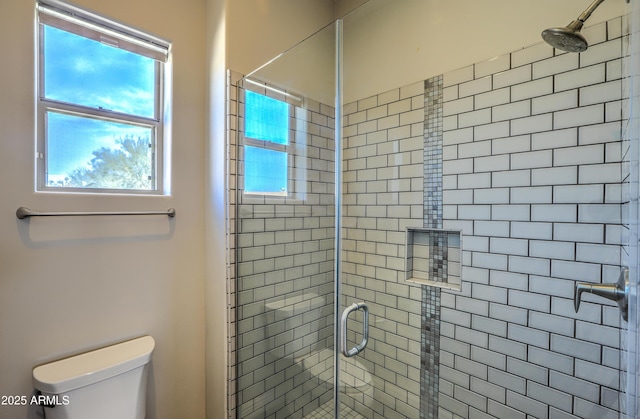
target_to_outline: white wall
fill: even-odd
[[[227,2],[228,68],[246,74],[260,66],[314,33],[332,21],[334,16],[334,0],[236,0]]]
[[[172,196],[154,197],[93,196],[34,192],[34,1],[3,0],[0,15],[0,49],[4,52],[0,72],[0,173],[1,181],[0,216],[0,395],[29,395],[31,391],[31,371],[34,366],[54,359],[144,334],[151,334],[156,340],[150,391],[149,418],[204,417],[204,266],[203,199],[205,116],[204,6],[201,0],[139,0],[133,4],[127,0],[76,0],[75,4],[167,39],[173,43],[173,103]],[[28,221],[16,220],[15,211],[21,204],[40,211],[143,210],[162,210],[174,206],[178,216],[172,220],[162,217],[35,218]],[[0,406],[0,417],[24,418],[25,407]]]
[[[565,25],[576,18],[589,4],[582,0],[568,0],[560,2],[553,0],[530,1],[492,0],[481,2],[470,0],[448,2],[441,0],[385,0],[293,1],[269,1],[242,0],[228,3],[226,18],[228,42],[228,68],[246,75],[330,23],[337,16],[344,16],[344,94],[346,103],[418,81],[477,62],[508,53],[541,42],[540,32],[546,28]],[[326,73],[326,69],[312,64],[313,59],[301,60],[295,57],[291,72],[273,79],[295,81],[297,90],[317,99],[326,97],[326,86],[318,87],[315,81]],[[588,26],[622,15],[626,10],[625,0],[610,0],[601,4],[588,21]]]
[[[226,241],[226,183],[225,179],[226,159],[226,52],[226,0],[206,0],[206,35],[207,103],[207,130],[208,140],[206,144],[207,168],[205,196],[206,244],[206,278],[205,285],[206,315],[206,341],[205,345],[206,379],[206,418],[211,419],[225,418],[227,410],[227,355],[228,349],[227,322]]]
[[[540,42],[540,32],[548,27],[564,26],[577,17],[590,3],[585,0],[541,0],[537,1],[513,0],[489,0],[485,1],[467,0],[454,1],[438,0],[370,0],[367,4],[345,18],[344,24],[345,90],[345,103],[405,85],[465,66],[472,62],[484,61]],[[588,21],[587,26],[625,14],[626,4],[624,0],[610,0],[601,4]]]

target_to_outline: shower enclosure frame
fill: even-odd
[[[342,144],[342,119],[343,91],[342,87],[343,77],[343,51],[342,47],[343,35],[343,21],[339,18],[336,22],[335,49],[336,53],[335,74],[335,147],[335,217],[334,270],[334,343],[333,388],[334,418],[340,418],[340,347],[342,334],[347,332],[342,330],[342,325],[340,318],[342,303],[342,277],[341,273],[342,259],[342,199]]]
[[[340,111],[342,104],[342,46],[339,41],[343,35],[342,20],[338,20],[335,24],[336,38],[336,54],[337,58],[335,94],[336,98],[335,133],[336,150],[335,171],[335,215],[336,219],[334,269],[334,353],[338,352],[341,331],[339,317],[342,305],[341,293],[341,267],[342,260],[340,248],[342,243],[342,209],[338,197],[342,197],[342,167],[341,148],[342,115]],[[638,338],[637,329],[638,311],[636,307],[638,295],[637,288],[638,267],[631,265],[631,277],[636,279],[632,283],[632,293],[630,314],[629,333],[627,340],[628,347],[626,349],[631,356],[637,355]],[[636,356],[629,359],[627,375],[627,385],[632,387],[628,387],[627,394],[627,401],[628,417],[634,417],[637,401],[636,390],[638,381]],[[333,364],[334,372],[333,403],[334,417],[339,417],[340,391],[340,359],[340,355],[334,355]],[[631,152],[632,158],[631,173],[633,179],[637,179],[637,161],[638,157],[637,116],[632,116],[631,133]],[[630,248],[630,258],[638,260],[637,237],[637,222],[632,228]],[[630,207],[630,214],[637,216],[637,196],[632,193]],[[634,96],[632,110],[636,114],[639,107],[637,96]],[[634,7],[633,19],[634,25],[638,18],[637,7]],[[632,38],[637,38],[637,27],[632,34]],[[634,88],[638,81],[636,77],[631,82]],[[633,59],[633,65],[637,64],[638,59]],[[632,43],[637,50],[638,42]],[[237,292],[233,292],[234,298],[238,296]],[[637,185],[632,180],[631,187]],[[631,54],[638,54],[634,50]],[[236,245],[234,252],[238,250]],[[234,378],[239,375],[234,374]]]

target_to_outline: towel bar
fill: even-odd
[[[111,215],[165,215],[169,217],[175,217],[176,212],[174,208],[170,208],[165,211],[138,211],[116,212],[40,212],[34,211],[26,207],[19,207],[16,212],[17,219],[23,219],[35,216],[92,216],[96,215],[100,216]]]

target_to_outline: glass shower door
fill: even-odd
[[[238,116],[233,184],[236,188],[232,211],[235,222],[236,295],[236,393],[238,418],[318,418],[333,414],[334,345],[335,139],[335,25],[330,25],[261,68],[240,79],[235,89]]]

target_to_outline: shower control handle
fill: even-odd
[[[341,351],[345,357],[352,357],[363,351],[367,344],[369,333],[369,310],[367,306],[363,301],[358,303],[354,303],[344,310],[341,317],[341,326],[340,330],[341,334]],[[353,311],[363,310],[363,336],[360,344],[352,348],[347,350],[347,321],[349,316]]]
[[[625,321],[628,320],[628,299],[629,289],[628,268],[624,268],[621,273],[616,283],[606,284],[576,283],[574,297],[574,307],[576,312],[578,312],[581,301],[581,297],[584,292],[592,293],[616,302],[620,309],[622,317]]]

